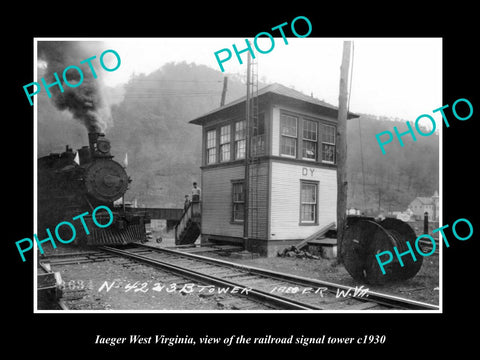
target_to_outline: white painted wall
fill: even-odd
[[[270,240],[302,239],[307,237],[332,221],[336,222],[337,181],[336,178],[337,173],[335,169],[328,169],[320,167],[314,165],[294,164],[277,161],[272,161],[271,183],[270,214]],[[318,206],[318,225],[300,225],[300,180],[310,180],[319,181]]]

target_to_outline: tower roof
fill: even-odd
[[[258,95],[259,99],[268,97],[269,96],[274,99],[291,101],[299,103],[303,103],[313,107],[321,114],[337,117],[338,111],[338,107],[335,106],[323,101],[304,94],[296,90],[287,87],[278,83],[273,83],[258,90]],[[228,112],[246,102],[246,96],[243,96],[221,107],[215,109],[205,114],[190,121],[193,124],[202,125],[211,118],[218,114]],[[359,115],[349,112],[348,115],[348,119],[360,117]]]

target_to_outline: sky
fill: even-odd
[[[280,37],[275,37],[273,50],[265,54],[260,54],[253,46],[258,64],[259,79],[270,83],[277,82],[318,98],[334,105],[338,105],[340,68],[344,39],[353,41],[353,61],[351,75],[350,111],[413,121],[422,114],[431,114],[440,124],[442,116],[438,113],[433,114],[432,110],[442,107],[442,38],[295,38],[287,38],[288,44]],[[245,38],[108,38],[103,40],[106,48],[115,50],[121,57],[121,66],[115,71],[101,74],[103,81],[108,85],[113,86],[127,82],[133,74],[149,74],[169,62],[182,62],[201,64],[220,71],[214,52],[227,48],[233,53],[231,59],[223,63],[225,74],[246,74],[246,53],[242,53],[243,64],[239,63],[233,51],[232,43],[240,50],[245,48]],[[268,49],[272,46],[268,37],[260,37],[258,43],[260,49]],[[220,57],[227,56],[223,52]]]

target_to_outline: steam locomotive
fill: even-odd
[[[147,215],[136,212],[134,208],[125,207],[124,203],[116,206],[115,201],[123,197],[131,180],[123,166],[112,158],[110,141],[101,133],[88,133],[89,146],[84,146],[75,153],[67,144],[65,152],[51,154],[38,159],[38,185],[37,189],[38,209],[38,233],[41,234],[42,229],[50,228],[58,223],[88,212],[83,218],[84,224],[77,220],[75,225],[77,236],[74,242],[78,245],[82,244],[91,245],[122,244],[146,241],[146,230],[145,225],[150,221]],[[105,229],[93,225],[92,212],[99,205],[108,206],[114,215],[113,223]],[[96,222],[105,223],[109,220],[103,220],[98,212],[95,217]],[[85,226],[90,230],[88,235],[84,230]],[[111,215],[105,215],[108,219]]]

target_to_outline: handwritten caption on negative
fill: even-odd
[[[146,293],[150,291],[158,292],[177,293],[182,293],[187,294],[196,292],[199,293],[206,293],[210,294],[214,293],[223,294],[238,294],[247,295],[253,289],[246,287],[241,287],[237,286],[231,287],[217,287],[213,285],[203,285],[192,283],[177,284],[177,283],[164,284],[160,282],[140,282],[142,281],[129,282],[123,286],[121,282],[114,281],[110,282],[106,281],[98,288],[98,293],[103,291],[108,292],[113,288],[118,289],[123,289],[125,293],[131,292],[132,293]]]
[[[97,293],[107,293],[115,289],[123,291],[125,293],[142,293],[153,292],[178,293],[187,294],[192,293],[215,294],[233,294],[248,295],[253,289],[249,287],[234,286],[232,287],[218,287],[214,285],[203,285],[192,283],[184,283],[180,284],[174,283],[165,283],[149,281],[130,281],[126,282],[119,280],[105,281],[97,288]],[[314,288],[310,287],[288,286],[275,286],[269,290],[269,293],[281,295],[286,294],[295,294],[300,295],[311,294],[315,294],[323,298],[328,291],[328,287],[322,287]],[[362,285],[343,289],[336,289],[335,298],[344,297],[369,297],[369,288],[366,288]],[[72,290],[90,290],[94,289],[93,280],[71,280],[62,283],[63,287]]]

